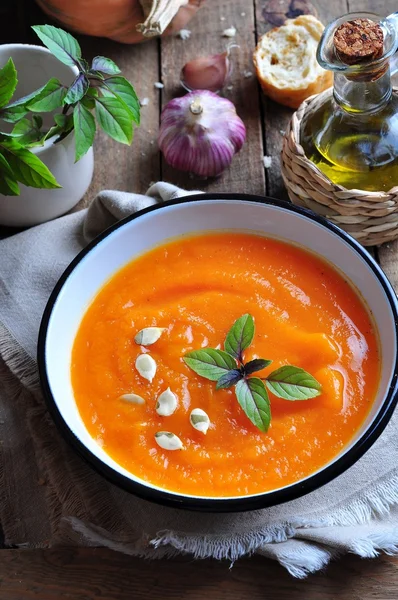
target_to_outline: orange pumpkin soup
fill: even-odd
[[[71,374],[76,402],[88,431],[114,460],[136,476],[170,491],[214,497],[247,495],[276,489],[306,477],[333,459],[352,438],[365,419],[377,392],[380,360],[377,337],[372,320],[357,292],[334,268],[318,257],[298,247],[276,240],[248,234],[217,233],[179,239],[151,250],[117,272],[98,294],[83,317],[73,348]],[[272,420],[268,433],[263,433],[251,423],[238,403],[233,388],[216,390],[215,383],[199,376],[183,362],[186,352],[206,347],[220,348],[231,325],[245,312],[253,315],[256,330],[252,344],[245,352],[245,361],[259,357],[272,359],[273,364],[257,374],[261,377],[286,364],[297,365],[312,374],[322,386],[321,396],[305,401],[285,401],[270,393]],[[170,416],[160,417],[155,410],[157,397],[168,388],[177,396],[177,410]],[[152,383],[140,376],[135,365],[137,355],[149,352],[158,367]],[[185,449],[176,451],[164,450],[155,442],[155,433],[165,430],[172,432],[182,440]],[[133,340],[138,331],[151,325],[166,328],[157,342],[145,348]],[[208,414],[211,423],[206,435],[191,426],[189,416],[192,408],[201,408]],[[145,405],[133,404],[119,399],[125,393],[134,393],[145,399]]]

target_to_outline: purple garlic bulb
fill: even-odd
[[[158,143],[167,163],[177,169],[190,172],[202,177],[218,176],[230,164],[235,153],[241,149],[246,137],[246,130],[242,121],[238,116],[232,102],[212,92],[205,90],[196,90],[182,97],[171,100],[164,108],[162,112]]]

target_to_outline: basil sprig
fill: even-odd
[[[248,313],[236,320],[228,333],[224,345],[224,350],[206,348],[189,352],[183,357],[184,362],[197,374],[209,380],[217,382],[216,389],[228,388],[234,386],[237,399],[244,412],[253,424],[264,433],[268,430],[271,420],[271,408],[267,388],[271,393],[280,398],[291,401],[308,400],[321,394],[322,390],[320,383],[306,371],[301,368],[290,365],[282,366],[263,378],[249,376],[254,373],[262,370],[270,365],[272,361],[268,359],[256,358],[244,364],[243,353],[252,343],[255,331],[254,318]]]
[[[79,160],[93,144],[96,132],[96,123],[109,136],[120,143],[131,144],[133,137],[133,125],[140,124],[140,103],[133,87],[120,73],[118,66],[109,58],[98,56],[93,59],[91,65],[83,58],[79,44],[72,35],[54,26],[40,25],[32,28],[43,43],[60,62],[78,69],[78,75],[70,85],[65,85],[55,78],[50,79],[46,84],[27,96],[12,101],[18,82],[15,66],[11,58],[0,71],[0,121],[16,124],[11,133],[0,132],[0,194],[17,196],[20,192],[19,183],[38,188],[58,188],[59,184],[46,166],[30,149],[35,146],[42,146],[49,137],[57,136],[55,142],[64,138],[71,130],[75,129],[75,161]],[[42,126],[43,122],[38,113],[57,111],[61,111],[54,115],[54,125],[43,132]]]

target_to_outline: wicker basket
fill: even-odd
[[[353,189],[349,190],[332,182],[306,157],[300,142],[300,127],[303,117],[307,112],[316,110],[319,106],[332,91],[327,89],[324,93],[307,98],[293,115],[284,138],[281,159],[282,174],[290,198],[293,203],[310,209],[317,213],[322,215],[349,233],[364,246],[378,245],[398,238],[398,185],[387,192],[372,192]]]

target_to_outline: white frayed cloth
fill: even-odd
[[[35,359],[38,330],[43,310],[53,287],[64,269],[89,240],[119,219],[140,209],[188,193],[169,184],[159,183],[152,186],[146,195],[107,191],[101,193],[87,210],[63,217],[0,241],[0,468],[0,514],[7,544],[25,547],[39,547],[73,544],[105,546],[128,554],[154,558],[183,553],[199,558],[212,557],[234,561],[246,554],[254,552],[279,561],[294,577],[303,577],[324,567],[332,558],[351,552],[364,557],[376,557],[379,552],[398,553],[398,417],[394,416],[384,433],[367,454],[347,472],[326,486],[298,500],[268,509],[236,514],[199,514],[158,506],[134,497],[107,482],[94,472],[63,441],[47,413],[40,390]]]

